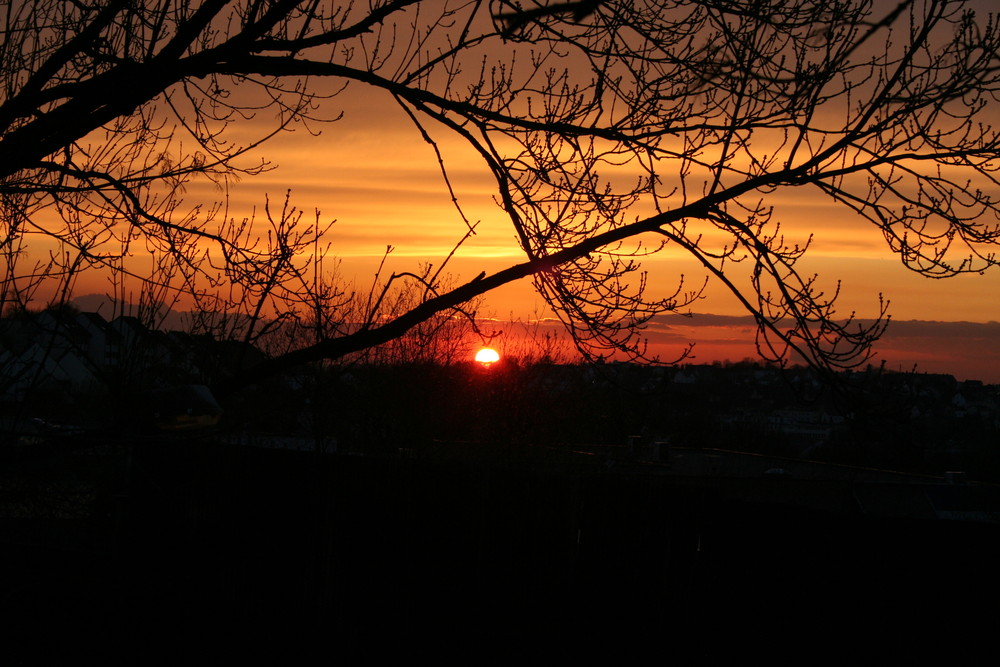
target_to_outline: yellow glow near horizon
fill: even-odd
[[[490,348],[482,348],[475,354],[475,361],[487,367],[499,361],[500,357],[499,353],[495,350]]]

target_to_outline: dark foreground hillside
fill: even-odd
[[[216,659],[269,664],[354,664],[455,659],[471,664],[561,664],[602,661],[731,664],[751,658],[781,664],[810,664],[834,659],[869,664],[900,659],[937,657],[954,664],[980,664],[994,652],[1000,572],[1000,526],[983,523],[874,517],[795,503],[796,493],[770,494],[770,485],[800,483],[806,495],[850,498],[851,484],[763,478],[735,493],[727,479],[656,474],[648,470],[524,456],[515,461],[484,458],[392,459],[248,449],[206,442],[149,441],[120,448],[83,451],[5,465],[0,532],[0,591],[5,613],[5,664],[66,664],[79,661],[110,664],[206,664]],[[32,478],[30,490],[16,484]]]

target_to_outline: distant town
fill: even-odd
[[[886,372],[872,367],[823,379],[807,368],[780,368],[756,362],[665,367],[622,364],[575,365],[506,359],[487,369],[475,363],[375,365],[356,363],[311,367],[249,387],[220,405],[210,389],[235,369],[264,358],[252,345],[181,332],[152,330],[135,317],[119,316],[109,321],[97,313],[59,308],[9,315],[0,321],[0,417],[7,442],[21,442],[59,431],[183,432],[210,429],[262,445],[386,455],[440,449],[443,443],[470,442],[512,446],[609,447],[618,454],[637,447],[712,447],[792,458],[932,474],[960,471],[979,479],[1000,481],[1000,387],[943,375]]]

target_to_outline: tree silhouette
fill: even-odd
[[[0,207],[5,264],[4,301],[15,299],[44,275],[71,275],[93,267],[128,274],[130,248],[145,247],[157,260],[146,282],[195,298],[205,311],[239,310],[240,335],[248,340],[276,322],[310,318],[316,335],[301,347],[275,355],[237,380],[244,383],[299,363],[339,357],[383,343],[504,283],[530,276],[583,351],[594,357],[618,350],[642,358],[642,328],[654,315],[685,308],[700,292],[681,283],[671,297],[649,297],[641,258],[664,248],[680,249],[734,294],[759,323],[758,348],[770,360],[802,357],[823,369],[862,364],[888,320],[865,325],[836,313],[835,298],[796,266],[809,244],[785,240],[772,201],[782,191],[804,189],[875,225],[908,268],[934,278],[989,269],[996,265],[998,136],[992,122],[1000,79],[997,19],[973,13],[970,1],[906,0],[889,6],[852,0],[682,0],[548,3],[382,0],[357,5],[313,0],[74,0],[8,0],[0,5]],[[268,206],[259,220],[232,220],[223,205],[185,205],[184,187],[198,177],[220,184],[270,168],[258,155],[259,144],[279,132],[337,116],[329,99],[347,84],[388,92],[428,143],[462,139],[479,154],[526,257],[522,263],[444,290],[440,266],[388,277],[365,299],[338,289],[322,268],[324,225],[307,222],[287,203],[280,213]],[[24,265],[29,236],[57,243],[45,260]],[[402,312],[385,309],[398,287],[416,296]],[[256,138],[246,138],[262,118],[273,119]],[[444,186],[451,190],[448,166],[439,156]]]

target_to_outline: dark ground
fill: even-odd
[[[937,657],[954,664],[985,664],[997,649],[1000,527],[986,524],[874,518],[734,499],[719,479],[679,478],[581,464],[555,466],[538,461],[380,459],[244,449],[207,442],[148,441],[136,446],[55,454],[44,460],[7,462],[2,501],[0,591],[5,611],[6,664],[63,664],[80,661],[110,664],[203,663],[219,658],[274,664],[440,660],[482,664],[636,663],[727,664],[749,660],[795,665],[846,659],[861,664]]]

